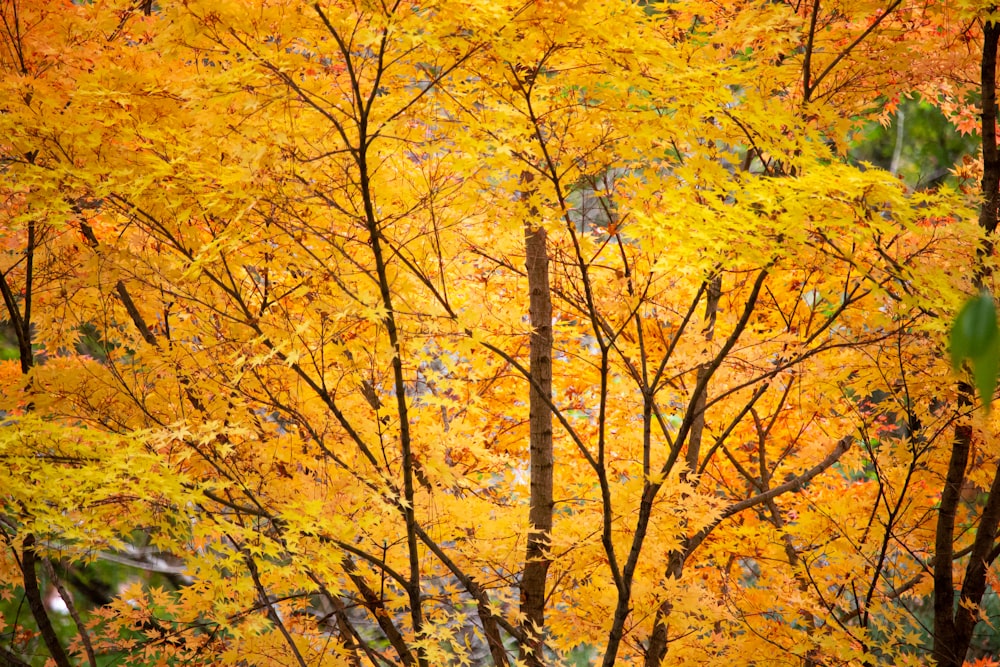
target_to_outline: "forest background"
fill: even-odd
[[[82,3],[0,0],[0,291],[9,346],[0,365],[0,538],[0,665],[708,665],[997,665],[1000,451],[996,412],[987,410],[1000,357],[979,344],[996,338],[996,313],[972,310],[949,355],[949,331],[964,303],[993,288],[1000,165],[996,134],[997,9],[989,3],[886,0],[599,2],[300,2],[289,0]]]

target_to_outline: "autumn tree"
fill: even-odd
[[[845,159],[852,131],[907,93],[936,91],[953,114],[968,113],[969,74],[989,59],[985,9],[908,2],[558,3],[211,1],[67,4],[9,0],[3,4],[2,287],[6,316],[17,335],[20,360],[6,364],[2,532],[4,596],[26,599],[35,622],[5,617],[4,662],[24,665],[43,653],[60,665],[114,659],[131,664],[566,664],[582,646],[606,664],[716,664],[918,664],[932,649],[914,609],[939,583],[930,571],[965,554],[964,534],[938,523],[937,503],[971,526],[979,508],[937,493],[973,407],[950,383],[943,333],[971,286],[968,266],[989,264],[969,192],[909,190],[890,174]],[[129,568],[122,590],[89,604],[64,574],[111,561]],[[995,461],[992,422],[983,421],[980,451],[961,470],[977,483]],[[42,588],[55,588],[74,621],[74,639],[57,632]]]
[[[962,665],[972,642],[974,629],[982,618],[981,604],[991,576],[989,571],[1000,552],[996,544],[997,533],[1000,522],[1000,472],[985,473],[970,465],[976,424],[963,420],[956,426],[945,480],[942,486],[939,515],[935,536],[933,568],[934,586],[934,631],[933,654],[936,664],[943,666]],[[978,252],[973,271],[973,285],[981,291],[991,287],[994,240],[1000,202],[1000,155],[997,143],[997,54],[1000,25],[991,21],[992,14],[983,21],[980,79],[981,87],[981,109],[982,167],[980,194],[979,227],[988,236]],[[981,363],[973,370],[984,401],[988,408],[995,389],[996,363]],[[955,535],[959,514],[963,511],[969,515],[971,542],[963,548],[956,550]],[[972,383],[965,379],[958,386],[958,403],[967,409],[974,404]],[[981,508],[962,499],[963,488],[970,486],[985,496]],[[960,592],[955,589],[955,560],[967,556]],[[989,302],[988,316],[994,324],[996,319],[991,297],[982,296],[980,302]],[[955,350],[957,338],[953,333],[952,354],[960,365],[963,355]],[[978,509],[978,520],[971,518]]]

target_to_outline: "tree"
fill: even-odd
[[[971,643],[974,629],[980,618],[980,605],[986,589],[989,568],[1000,553],[995,544],[1000,517],[1000,471],[986,478],[989,488],[975,528],[958,603],[954,600],[954,535],[962,488],[966,483],[974,432],[972,423],[961,423],[956,427],[947,474],[941,495],[940,516],[936,530],[934,572],[934,659],[941,666],[961,665]],[[973,281],[978,288],[984,288],[992,272],[989,260],[993,253],[992,236],[996,229],[1000,199],[1000,155],[997,144],[996,62],[1000,25],[991,21],[984,24],[981,72],[982,102],[981,127],[983,164],[979,226],[988,235],[975,267]],[[995,343],[987,358],[976,357],[974,375],[987,409],[992,399],[997,371]],[[967,406],[973,403],[972,387],[966,382],[959,384],[959,402]],[[988,324],[997,325],[992,299],[984,296],[978,300],[988,304]],[[955,347],[962,339],[961,335],[953,335],[953,356],[960,365],[965,355]],[[966,307],[957,322],[962,322],[976,310]]]
[[[912,192],[885,171],[853,167],[844,158],[851,131],[888,101],[914,90],[939,90],[960,114],[970,101],[945,81],[966,79],[983,54],[942,47],[979,33],[985,11],[901,2],[595,4],[200,2],[64,4],[10,0],[3,9],[3,297],[21,354],[5,370],[3,574],[6,595],[25,596],[35,620],[4,619],[17,634],[1,653],[12,665],[31,660],[35,628],[56,664],[111,655],[130,663],[557,665],[584,644],[606,664],[705,664],[753,655],[806,664],[916,664],[929,649],[913,613],[942,557],[934,489],[949,467],[950,433],[969,428],[969,396],[948,388],[942,333],[970,286],[966,273],[982,237],[969,195],[951,190]],[[58,573],[121,561],[137,572],[111,601],[82,605]],[[46,581],[57,588],[76,621],[75,640],[59,635],[42,597]],[[995,456],[985,445],[968,478],[986,475]],[[959,504],[956,521],[973,522],[977,507]]]

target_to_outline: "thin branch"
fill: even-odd
[[[30,609],[38,627],[40,633],[52,659],[58,667],[72,667],[58,636],[49,618],[39,587],[35,567],[37,556],[35,552],[36,541],[34,534],[27,534],[23,540],[22,563],[23,586]]]
[[[79,614],[76,609],[72,597],[58,577],[53,566],[49,560],[45,558],[43,565],[50,580],[66,607],[78,630],[79,636],[85,650],[90,667],[97,667],[97,662],[96,657],[89,633]]]

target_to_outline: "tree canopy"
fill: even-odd
[[[0,664],[503,665],[958,665],[990,655],[996,640],[977,634],[1000,612],[994,587],[1000,500],[998,421],[976,401],[968,366],[950,367],[948,330],[968,297],[992,288],[1000,167],[996,136],[996,12],[988,2],[886,0],[595,2],[200,0],[3,1],[0,6],[0,290],[17,357],[1,361],[0,496]],[[916,95],[983,147],[952,165],[947,183],[910,182],[850,155],[853,139]]]

